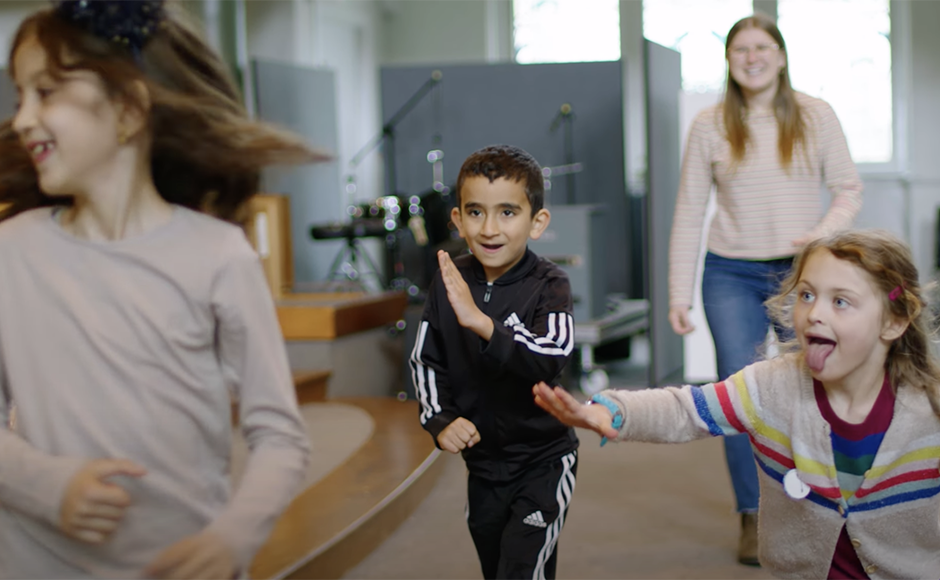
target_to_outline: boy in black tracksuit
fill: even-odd
[[[562,270],[527,249],[527,240],[539,238],[551,219],[543,204],[544,192],[541,168],[529,154],[515,147],[491,146],[472,154],[463,164],[457,182],[457,206],[451,216],[472,253],[452,261],[446,252],[438,252],[440,268],[431,285],[411,359],[416,392],[421,404],[420,421],[441,449],[462,454],[468,466],[468,522],[485,578],[555,578],[557,542],[575,486],[578,439],[573,431],[535,405],[531,388],[539,381],[554,382],[571,356],[575,337],[569,281]]]

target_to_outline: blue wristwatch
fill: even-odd
[[[612,427],[619,430],[622,426],[624,417],[620,408],[615,402],[603,395],[599,394],[594,394],[588,404],[600,404],[606,407],[610,412],[612,416]],[[604,446],[608,441],[606,436],[601,439],[600,446]]]

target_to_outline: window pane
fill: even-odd
[[[649,40],[680,52],[682,56],[682,83],[684,92],[723,92],[726,75],[726,66],[724,45],[727,32],[736,21],[753,13],[753,0],[723,0],[719,2],[704,2],[700,0],[644,0],[643,17],[644,36]]]
[[[889,0],[778,0],[778,25],[787,43],[791,81],[796,89],[825,100],[833,107],[843,127],[853,158],[856,162],[890,162],[893,154],[892,87]]]
[[[524,64],[539,63],[611,61],[620,59],[619,0],[513,0],[514,22],[514,38],[516,61]]]

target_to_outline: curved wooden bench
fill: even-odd
[[[298,496],[277,523],[271,535],[256,557],[251,568],[251,578],[338,578],[373,550],[406,519],[430,491],[440,474],[443,462],[436,461],[440,453],[418,422],[418,403],[390,398],[342,398],[330,400],[357,406],[369,413],[374,421],[374,430],[371,439],[342,465]]]

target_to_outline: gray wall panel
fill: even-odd
[[[332,259],[343,246],[343,241],[314,241],[309,237],[310,224],[344,220],[338,163],[334,162],[296,167],[278,167],[265,170],[261,189],[267,193],[279,193],[288,195],[290,199],[291,235],[295,283],[310,283],[326,279]],[[336,105],[334,72],[326,69],[316,69],[292,64],[257,60],[252,62],[258,118],[286,128],[302,136],[313,146],[330,151],[337,151]]]
[[[623,128],[621,66],[618,62],[537,65],[499,64],[432,67],[383,68],[381,72],[383,117],[387,122],[430,77],[435,69],[443,73],[442,82],[395,127],[397,190],[410,195],[429,191],[432,183],[431,167],[426,159],[428,150],[436,148],[434,135],[441,134],[440,148],[445,152],[444,169],[445,184],[454,185],[465,156],[484,146],[497,143],[513,144],[526,149],[545,167],[565,164],[564,131],[560,125],[553,133],[550,128],[562,105],[568,102],[573,108],[573,159],[584,164],[583,173],[576,174],[574,204],[603,204],[607,208],[604,219],[607,283],[609,292],[628,292],[630,273],[628,252],[631,236],[624,182]],[[568,190],[565,177],[553,179],[553,189],[548,195],[550,205],[565,204]]]
[[[648,212],[648,280],[650,304],[651,386],[673,383],[681,380],[683,365],[683,339],[673,332],[668,321],[668,248],[680,172],[679,101],[681,87],[681,60],[678,52],[646,41],[647,77],[649,185],[647,202]]]

